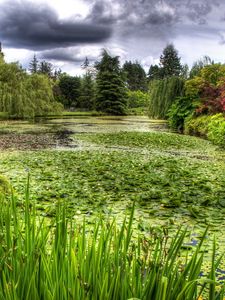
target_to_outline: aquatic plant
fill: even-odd
[[[128,218],[125,218],[120,226],[116,224],[116,220],[108,221],[99,218],[93,226],[87,227],[85,218],[82,225],[79,225],[67,216],[67,209],[64,203],[58,203],[55,217],[50,221],[37,216],[35,203],[30,202],[28,182],[25,199],[22,207],[18,207],[16,197],[12,196],[11,201],[2,203],[0,207],[0,299],[8,300],[15,299],[122,299],[140,299],[169,300],[198,299],[202,294],[207,300],[223,299],[224,293],[223,285],[216,289],[217,284],[215,275],[215,271],[219,264],[220,258],[216,260],[215,241],[213,247],[212,264],[209,273],[205,278],[200,276],[204,255],[202,248],[206,235],[206,231],[191,256],[181,256],[181,251],[187,231],[180,228],[172,239],[167,231],[158,233],[153,228],[149,236],[142,235],[134,236],[133,232],[134,204]]]

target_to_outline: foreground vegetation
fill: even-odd
[[[220,299],[224,297],[223,281],[224,263],[223,253],[225,243],[223,234],[224,222],[224,151],[220,151],[209,142],[198,138],[154,130],[155,126],[164,126],[155,122],[151,123],[144,118],[117,118],[101,117],[89,119],[69,119],[68,117],[64,120],[51,120],[47,123],[31,124],[24,122],[4,122],[1,128],[0,145],[10,133],[15,143],[18,136],[26,143],[25,137],[29,134],[35,138],[42,135],[46,138],[50,134],[56,134],[59,128],[73,132],[71,144],[74,148],[64,148],[29,151],[29,140],[24,151],[10,149],[1,152],[0,165],[4,180],[0,180],[1,185],[5,182],[5,190],[0,190],[6,197],[1,197],[0,220],[1,239],[0,248],[0,299],[160,299]],[[132,121],[136,119],[136,131],[147,128],[149,132],[121,132],[122,128],[135,130]],[[29,173],[30,188],[24,200],[24,188],[26,184]],[[9,193],[13,188],[13,198]],[[131,210],[135,201],[135,211]],[[214,233],[217,237],[213,243]],[[186,227],[179,229],[181,224]]]
[[[29,201],[29,184],[21,207],[13,195],[11,201],[1,198],[0,221],[1,236],[0,251],[0,299],[8,300],[17,299],[109,299],[129,299],[133,298],[161,300],[172,299],[198,299],[202,294],[210,300],[217,299],[223,299],[224,293],[224,287],[217,289],[215,270],[219,267],[220,259],[215,259],[216,252],[214,243],[210,271],[206,274],[200,276],[204,255],[202,251],[202,245],[206,236],[206,231],[202,237],[190,259],[187,254],[180,258],[182,246],[187,232],[183,230],[179,230],[174,238],[170,238],[167,232],[160,234],[153,229],[148,236],[139,235],[135,238],[133,234],[133,222],[134,206],[131,210],[129,218],[124,220],[121,226],[117,226],[115,221],[108,221],[100,219],[92,226],[87,228],[85,220],[82,225],[77,225],[72,218],[67,218],[67,203],[57,203],[56,213],[50,222],[36,214],[36,202]]]

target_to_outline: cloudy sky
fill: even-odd
[[[225,0],[0,0],[0,40],[3,46],[6,60],[11,61],[19,60],[25,68],[35,53],[39,60],[44,59],[51,62],[57,67],[73,75],[80,74],[80,67],[86,56],[92,62],[98,59],[102,49],[107,48],[111,54],[120,56],[122,63],[126,60],[138,60],[147,70],[152,63],[157,63],[164,47],[169,43],[173,43],[178,50],[183,63],[191,64],[203,55],[208,55],[216,61],[225,62]]]

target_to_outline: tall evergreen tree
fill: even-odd
[[[173,45],[174,44],[168,44],[163,51],[163,53],[160,57],[160,66],[161,64],[163,78],[174,76],[178,76],[181,74],[182,70],[182,66],[180,62],[180,57],[178,56],[178,52]]]
[[[33,58],[29,64],[29,68],[28,68],[32,75],[33,74],[34,74],[38,72],[38,61],[36,55],[34,54]]]
[[[149,69],[148,74],[147,76],[149,81],[162,79],[163,75],[162,72],[162,68],[157,65],[151,65]]]
[[[122,73],[119,62],[119,57],[113,57],[108,54],[106,50],[103,50],[102,57],[101,61],[96,63],[97,75],[96,81],[97,85],[96,104],[96,110],[101,111],[111,114],[120,115],[126,114],[127,102],[127,97],[125,85],[123,78]]]
[[[127,86],[131,91],[138,91],[136,90],[146,91],[147,89],[147,84],[146,75],[145,71],[138,61],[133,62],[129,61],[126,61],[123,66],[123,71],[125,74],[125,75]]]
[[[95,109],[95,86],[92,73],[89,62],[88,58],[86,56],[84,63],[81,65],[84,70],[85,70],[85,74],[81,80],[81,84],[79,102],[79,107],[83,109],[91,110]]]

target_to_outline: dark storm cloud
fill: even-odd
[[[95,55],[94,53],[86,55],[82,53],[81,54],[80,48],[73,49],[75,48],[62,49],[58,48],[60,49],[56,49],[44,51],[40,53],[40,58],[43,59],[50,60],[67,62],[74,63],[80,63],[84,62],[85,58],[88,56],[89,61],[93,61],[97,59],[98,55],[98,54]]]
[[[40,5],[25,1],[7,1],[0,5],[0,39],[7,47],[21,48],[33,50],[39,50],[50,49],[60,47],[66,47],[84,43],[99,43],[108,39],[111,35],[111,30],[110,26],[100,25],[102,24],[96,24],[92,21],[81,22],[77,22],[69,20],[60,20],[57,14],[53,9],[46,5]]]

